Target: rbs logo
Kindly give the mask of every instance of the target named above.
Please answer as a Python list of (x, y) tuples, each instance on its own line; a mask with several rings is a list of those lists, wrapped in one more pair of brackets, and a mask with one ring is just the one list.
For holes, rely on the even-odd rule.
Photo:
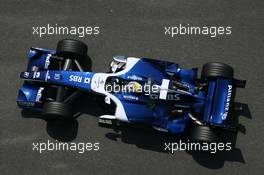
[(82, 82), (82, 77), (78, 76), (71, 75), (69, 81), (78, 82)]
[(83, 79), (83, 77), (75, 75), (70, 75), (69, 80), (70, 81), (81, 83), (83, 82), (84, 83), (88, 83), (86, 84), (90, 83), (90, 78), (86, 77)]

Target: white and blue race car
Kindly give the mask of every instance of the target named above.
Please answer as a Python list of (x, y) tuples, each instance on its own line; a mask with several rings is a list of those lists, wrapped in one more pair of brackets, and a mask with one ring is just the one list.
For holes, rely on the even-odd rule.
[(113, 124), (117, 121), (132, 123), (141, 123), (152, 126), (159, 131), (164, 131), (174, 133), (181, 133), (190, 129), (192, 138), (196, 141), (216, 142), (218, 138), (217, 132), (226, 129), (231, 130), (236, 127), (227, 125), (230, 110), (240, 107), (233, 104), (234, 94), (235, 87), (245, 87), (246, 81), (234, 79), (232, 67), (222, 63), (208, 63), (203, 65), (201, 74), (201, 78), (197, 78), (197, 68), (187, 69), (183, 69), (176, 63), (146, 58), (142, 58), (119, 56), (114, 56), (110, 66), (110, 72), (106, 73), (97, 73), (88, 71), (84, 71), (86, 67), (81, 63), (86, 59), (88, 59), (87, 54), (88, 47), (82, 42), (75, 40), (66, 39), (58, 42), (57, 50), (50, 50), (38, 48), (31, 48), (28, 57), (29, 60), (27, 70), (21, 73), (20, 77), (24, 80), (24, 85), (20, 88), (17, 100), (18, 106), (26, 110), (35, 110), (42, 111), (43, 118), (48, 119), (72, 119), (74, 114), (71, 103), (75, 97), (84, 92), (104, 95), (106, 104), (114, 104), (115, 108), (115, 114), (99, 116), (99, 122), (103, 124)]

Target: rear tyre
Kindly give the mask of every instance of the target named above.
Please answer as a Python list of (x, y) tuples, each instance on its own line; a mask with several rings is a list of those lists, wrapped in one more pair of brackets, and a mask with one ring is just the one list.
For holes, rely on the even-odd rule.
[(62, 120), (67, 119), (71, 119), (73, 118), (73, 114), (72, 107), (69, 105), (62, 102), (52, 101), (50, 102), (45, 102), (43, 106), (43, 108), (42, 115), (47, 119), (60, 119)]
[(191, 129), (190, 138), (193, 142), (202, 142), (211, 143), (218, 142), (219, 140), (217, 135), (215, 131), (211, 128), (207, 126), (195, 126)]
[(233, 78), (234, 72), (232, 67), (226, 64), (217, 62), (210, 62), (212, 63), (207, 63), (203, 65), (201, 76), (203, 78), (210, 78), (219, 77), (231, 79)]
[(56, 52), (57, 50), (57, 55), (61, 56), (62, 57), (68, 58), (75, 59), (79, 61), (79, 59), (87, 56), (87, 54), (88, 48), (86, 44), (80, 41), (76, 40), (68, 39), (63, 39), (65, 40), (61, 40), (58, 42)]

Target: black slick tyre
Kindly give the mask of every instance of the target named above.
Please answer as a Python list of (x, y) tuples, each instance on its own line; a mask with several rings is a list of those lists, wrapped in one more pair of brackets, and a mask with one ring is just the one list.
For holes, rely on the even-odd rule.
[(191, 130), (190, 134), (190, 138), (192, 142), (199, 142), (214, 143), (219, 141), (218, 138), (218, 137), (215, 131), (211, 128), (207, 126), (194, 126)]
[(61, 40), (58, 42), (56, 51), (59, 56), (67, 58), (76, 59), (78, 60), (80, 57), (84, 57), (88, 55), (87, 54), (88, 48), (86, 44), (80, 41), (76, 40), (68, 39), (63, 39), (65, 40)]
[(62, 102), (52, 101), (50, 102), (45, 102), (43, 106), (43, 108), (42, 115), (43, 115), (45, 119), (60, 119), (62, 120), (67, 119), (71, 119), (73, 118), (73, 114), (72, 107), (69, 105)]
[(232, 79), (234, 75), (234, 72), (232, 67), (226, 64), (218, 62), (210, 62), (212, 63), (207, 63), (203, 65), (201, 76), (203, 78), (209, 78), (220, 77), (225, 78)]

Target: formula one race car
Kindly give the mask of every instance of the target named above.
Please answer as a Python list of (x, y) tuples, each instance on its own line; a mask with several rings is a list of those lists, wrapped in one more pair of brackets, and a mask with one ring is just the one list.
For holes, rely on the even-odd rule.
[(31, 48), (28, 57), (29, 61), (28, 66), (26, 71), (21, 73), (20, 77), (24, 80), (24, 85), (20, 88), (17, 100), (18, 106), (26, 110), (35, 110), (42, 111), (43, 118), (48, 119), (69, 119), (73, 118), (73, 110), (70, 102), (83, 92), (99, 94), (103, 95), (106, 104), (114, 104), (115, 108), (114, 114), (110, 115), (104, 115), (99, 117), (99, 123), (109, 125), (114, 124), (118, 121), (132, 123), (139, 123), (149, 125), (160, 131), (175, 133), (181, 133), (188, 130), (191, 134), (191, 138), (196, 141), (214, 142), (219, 139), (217, 132), (227, 130), (235, 130), (235, 126), (228, 125), (226, 121), (230, 116), (230, 110), (234, 110), (240, 108), (240, 106), (236, 106), (233, 100), (235, 88), (239, 87), (244, 88), (247, 81), (234, 79), (232, 67), (222, 63), (208, 63), (203, 65), (201, 74), (201, 78), (197, 78), (197, 68), (187, 69), (180, 68), (176, 63), (146, 58), (142, 58), (119, 56), (114, 56), (110, 66), (110, 73), (103, 73), (85, 72), (84, 67), (81, 63), (83, 59), (87, 59), (87, 46), (82, 42), (75, 40), (66, 39), (58, 42), (56, 51), (38, 48)]

